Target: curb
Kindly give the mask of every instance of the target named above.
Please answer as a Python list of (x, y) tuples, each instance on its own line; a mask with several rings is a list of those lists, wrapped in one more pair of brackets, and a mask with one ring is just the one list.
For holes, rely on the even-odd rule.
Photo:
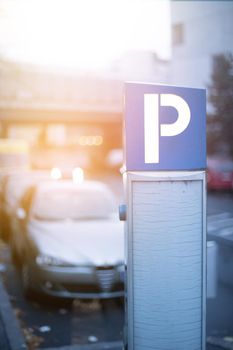
[(114, 341), (116, 342), (108, 342), (84, 345), (73, 345), (65, 346), (57, 348), (53, 348), (37, 349), (40, 350), (122, 350), (123, 348), (123, 342), (119, 341)]
[[(5, 290), (2, 280), (1, 275), (0, 278), (0, 326), (1, 324), (4, 332), (5, 339), (4, 348), (2, 349), (11, 350), (23, 350), (27, 349), (27, 347), (18, 322), (15, 315), (11, 305), (9, 299), (7, 292)], [(3, 345), (0, 342), (0, 344), (2, 347)]]

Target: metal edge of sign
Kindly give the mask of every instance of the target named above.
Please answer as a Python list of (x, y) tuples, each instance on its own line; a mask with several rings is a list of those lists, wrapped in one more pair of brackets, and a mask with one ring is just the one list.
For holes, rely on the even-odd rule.
[(126, 253), (127, 261), (126, 259), (127, 273), (126, 285), (127, 287), (127, 307), (126, 311), (127, 323), (127, 333), (126, 337), (127, 345), (127, 350), (134, 349), (134, 334), (133, 330), (134, 314), (133, 308), (134, 302), (129, 305), (129, 295), (130, 293), (130, 298), (132, 301), (134, 297), (133, 292), (133, 273), (132, 269), (133, 263), (133, 254), (132, 249), (128, 249), (129, 247), (129, 242), (132, 241), (132, 232), (133, 232), (132, 228), (133, 222), (132, 223), (133, 210), (133, 206), (129, 204), (129, 199), (132, 198), (132, 193), (133, 181), (131, 181), (131, 174), (126, 172), (126, 183), (127, 187), (126, 196), (127, 210), (126, 233)]
[(169, 84), (159, 83), (151, 82), (137, 81), (129, 80), (124, 82), (124, 86), (136, 84), (139, 85), (149, 85), (161, 87), (181, 88), (183, 88), (191, 90), (199, 90), (206, 91), (206, 88), (202, 87), (196, 87), (198, 86), (193, 87), (182, 85), (177, 85)]
[(207, 178), (206, 171), (203, 171), (202, 176), (202, 204), (203, 216), (202, 225), (203, 223), (202, 230), (203, 234), (202, 251), (202, 259), (203, 257), (202, 266), (202, 294), (203, 292), (202, 299), (202, 350), (206, 350), (206, 310), (207, 288)]

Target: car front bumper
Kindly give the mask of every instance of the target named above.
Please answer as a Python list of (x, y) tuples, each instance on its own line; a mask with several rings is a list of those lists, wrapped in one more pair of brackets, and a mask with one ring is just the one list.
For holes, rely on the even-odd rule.
[(68, 267), (64, 266), (51, 266), (34, 264), (30, 266), (30, 272), (35, 283), (33, 288), (48, 295), (66, 298), (77, 298), (86, 299), (99, 298), (104, 299), (124, 296), (124, 265), (120, 265), (112, 267), (107, 267), (81, 266)]

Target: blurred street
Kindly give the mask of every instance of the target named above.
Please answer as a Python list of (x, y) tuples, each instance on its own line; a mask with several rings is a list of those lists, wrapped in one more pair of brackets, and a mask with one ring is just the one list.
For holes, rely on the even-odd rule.
[[(13, 306), (20, 323), (30, 349), (56, 347), (78, 344), (96, 344), (104, 342), (121, 342), (123, 338), (124, 310), (122, 299), (113, 299), (102, 301), (95, 300), (83, 301), (75, 299), (73, 302), (65, 300), (58, 300), (45, 298), (39, 301), (27, 301), (23, 295), (21, 283), (16, 271), (11, 262), (9, 250), (6, 245), (1, 244), (1, 249), (0, 254), (2, 275)], [(221, 349), (231, 349), (230, 345), (232, 340), (233, 332), (233, 288), (218, 282), (217, 297), (213, 299), (208, 299), (207, 304), (207, 330), (208, 350)], [(229, 213), (233, 218), (233, 197), (232, 193), (213, 192), (208, 194), (208, 216), (212, 217), (216, 215)], [(119, 203), (122, 202), (122, 185), (120, 176), (107, 176), (104, 180), (111, 186), (113, 191), (117, 194)], [(216, 344), (221, 345), (217, 347)]]
[[(233, 339), (233, 298), (232, 271), (233, 263), (232, 259), (233, 253), (233, 238), (232, 231), (233, 209), (233, 197), (232, 193), (222, 193), (215, 192), (208, 194), (207, 214), (209, 219), (208, 222), (207, 239), (212, 240), (216, 240), (218, 249), (217, 264), (217, 272), (218, 280), (216, 298), (207, 298), (207, 338), (209, 342), (214, 345), (209, 349), (218, 349), (217, 345), (219, 345), (221, 349), (232, 349)], [(229, 341), (224, 341), (225, 338)]]

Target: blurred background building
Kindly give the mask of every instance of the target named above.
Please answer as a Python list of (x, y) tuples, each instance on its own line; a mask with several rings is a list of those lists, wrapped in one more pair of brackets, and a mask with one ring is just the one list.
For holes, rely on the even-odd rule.
[(171, 17), (172, 39), (172, 53), (170, 79), (171, 83), (180, 85), (206, 88), (211, 82), (212, 67), (213, 59), (215, 55), (233, 52), (233, 42), (232, 38), (233, 28), (233, 2), (229, 1), (171, 1)]
[(96, 168), (103, 167), (103, 163), (111, 149), (118, 149), (122, 147), (122, 134), (123, 90), (124, 81), (129, 80), (160, 82), (167, 82), (167, 70), (168, 62), (158, 58), (154, 52), (129, 52), (120, 59), (111, 63), (107, 69), (97, 72), (74, 71), (66, 69), (48, 69), (44, 67), (6, 61), (0, 61), (0, 120), (1, 124), (0, 133), (2, 138), (24, 139), (30, 144), (32, 152), (32, 166), (42, 168), (54, 166), (72, 167), (78, 165), (89, 168), (90, 164)]
[(233, 85), (233, 43), (232, 39), (233, 27), (233, 2), (229, 1), (171, 1), (172, 54), (170, 69), (169, 82), (175, 85), (180, 85), (207, 88), (207, 149), (209, 155), (233, 158), (233, 101), (232, 97)]

